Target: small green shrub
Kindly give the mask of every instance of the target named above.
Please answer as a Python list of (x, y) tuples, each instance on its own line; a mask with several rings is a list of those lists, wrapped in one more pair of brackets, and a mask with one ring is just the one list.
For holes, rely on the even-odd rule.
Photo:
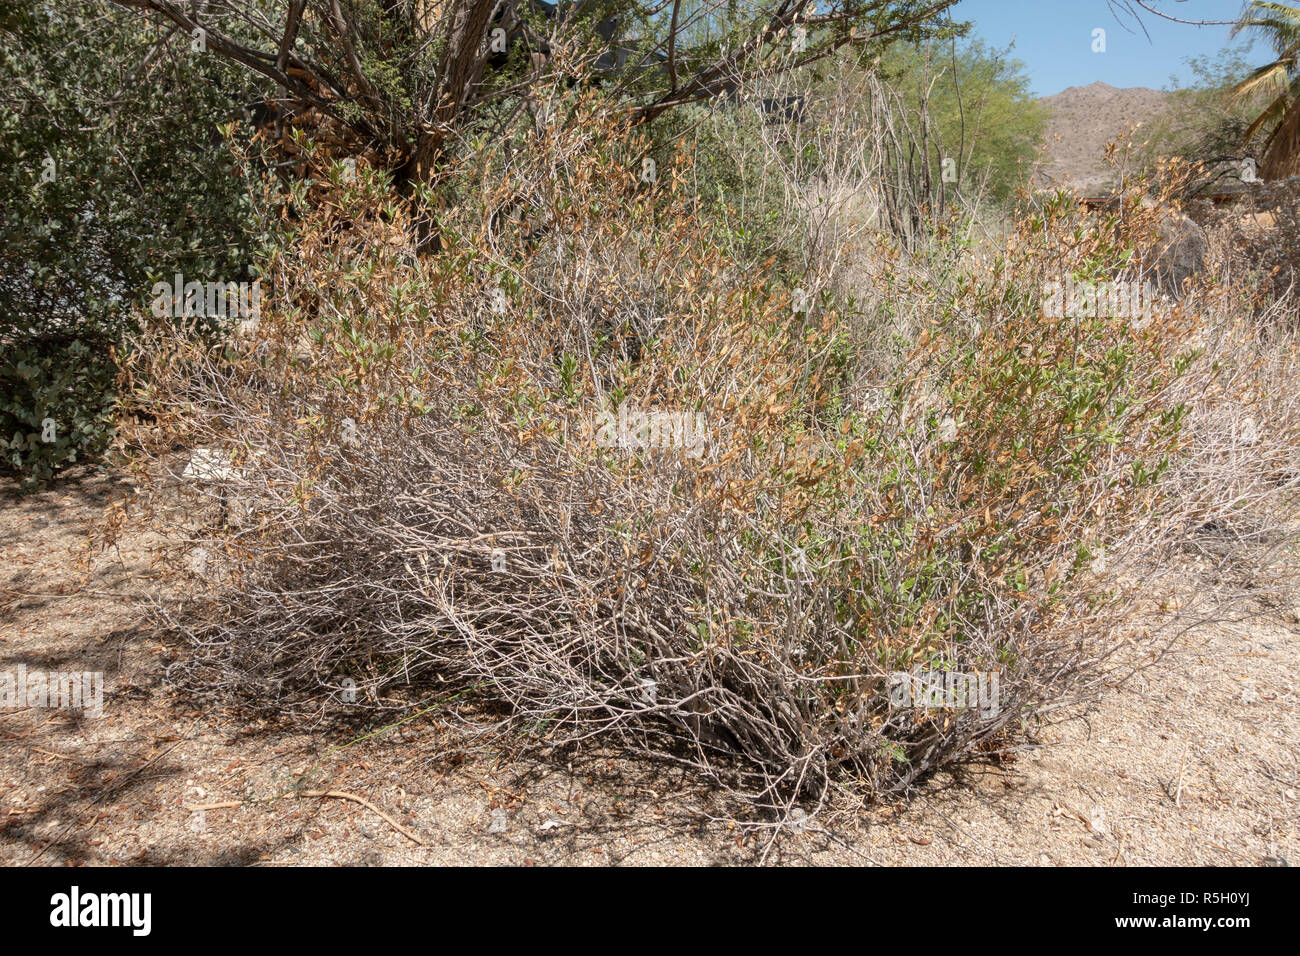
[(116, 370), (107, 343), (87, 337), (47, 338), (6, 348), (0, 364), (0, 450), (5, 471), (18, 474), (23, 490), (33, 490), (63, 468), (102, 453), (114, 434), (114, 381)]

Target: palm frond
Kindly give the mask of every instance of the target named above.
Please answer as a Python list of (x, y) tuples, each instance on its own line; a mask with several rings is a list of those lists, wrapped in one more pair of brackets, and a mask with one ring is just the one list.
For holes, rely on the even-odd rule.
[(1271, 121), (1279, 122), (1284, 113), (1287, 103), (1287, 94), (1283, 93), (1276, 98), (1249, 126), (1241, 138), (1243, 146), (1249, 143), (1259, 130)]
[(1265, 152), (1259, 174), (1265, 179), (1270, 180), (1285, 178), (1300, 173), (1300, 104), (1293, 102), (1285, 111), (1280, 121), (1270, 137)]
[(1232, 99), (1239, 101), (1248, 99), (1256, 94), (1266, 91), (1270, 92), (1285, 91), (1290, 83), (1290, 75), (1287, 62), (1277, 60), (1254, 71), (1245, 79), (1233, 86), (1229, 92)]
[(1249, 30), (1262, 34), (1271, 44), (1281, 59), (1287, 49), (1295, 46), (1300, 39), (1300, 7), (1280, 3), (1255, 0), (1244, 12), (1232, 31), (1234, 37), (1243, 32)]

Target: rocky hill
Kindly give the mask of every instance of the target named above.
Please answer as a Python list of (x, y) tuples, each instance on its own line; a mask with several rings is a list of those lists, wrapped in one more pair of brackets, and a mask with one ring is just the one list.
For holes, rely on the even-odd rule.
[(1038, 172), (1040, 184), (1067, 183), (1085, 194), (1102, 193), (1114, 174), (1103, 162), (1102, 157), (1106, 144), (1115, 139), (1131, 125), (1150, 122), (1166, 108), (1166, 93), (1142, 87), (1120, 89), (1099, 81), (1086, 86), (1071, 87), (1058, 94), (1043, 98), (1042, 102), (1051, 108), (1043, 163)]

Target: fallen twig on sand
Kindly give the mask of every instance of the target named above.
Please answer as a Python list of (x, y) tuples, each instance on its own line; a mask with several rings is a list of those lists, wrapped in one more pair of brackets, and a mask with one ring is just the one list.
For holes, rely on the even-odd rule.
[[(419, 837), (398, 823), (394, 819), (365, 798), (343, 791), (305, 791), (295, 794), (284, 794), (273, 799), (282, 799), (289, 796), (295, 796), (301, 798), (326, 798), (347, 800), (361, 805), (370, 810), (390, 825), (395, 830), (420, 846), (426, 845)], [(248, 803), (253, 803), (262, 801), (244, 801), (236, 800), (202, 804), (186, 805), (185, 809), (190, 812), (196, 812), (221, 809), (236, 809)]]

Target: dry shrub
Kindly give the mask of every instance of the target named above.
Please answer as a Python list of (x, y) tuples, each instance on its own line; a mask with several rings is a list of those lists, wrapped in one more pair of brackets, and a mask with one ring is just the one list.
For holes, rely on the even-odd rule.
[[(411, 688), (436, 700), (463, 693), (499, 706), (501, 729), (553, 747), (593, 740), (686, 765), (785, 820), (798, 800), (820, 808), (836, 791), (861, 797), (906, 788), (918, 775), (978, 750), (1006, 746), (1029, 718), (1064, 703), (1091, 699), (1157, 639), (1148, 615), (1167, 595), (1146, 593), (1132, 572), (1171, 540), (1187, 515), (1165, 479), (1183, 446), (1184, 398), (1199, 317), (1183, 306), (1163, 310), (1141, 331), (1119, 319), (1046, 319), (1039, 303), (1042, 278), (1123, 269), (1133, 217), (1092, 232), (1064, 199), (1021, 226), (990, 273), (962, 272), (955, 232), (939, 235), (931, 266), (881, 245), (876, 308), (917, 312), (923, 331), (872, 409), (853, 407), (852, 317), (795, 289), (818, 278), (742, 268), (723, 254), (681, 186), (691, 178), (684, 160), (661, 164), (655, 186), (639, 182), (642, 143), (593, 101), (554, 111), (525, 150), (480, 150), (446, 178), (460, 204), (436, 212), (443, 249), (433, 257), (411, 255), (409, 213), (373, 172), (336, 184), (290, 227), (283, 249), (266, 263), (261, 323), (250, 334), (216, 344), (156, 327), (138, 344), (128, 386), (143, 412), (126, 431), (142, 486), (142, 508), (175, 543), (161, 562), (182, 583), (159, 598), (159, 615), (194, 647), (174, 674), (196, 692), (302, 716), (411, 705)], [(999, 708), (891, 708), (888, 675), (917, 667), (1000, 675)], [(621, 407), (703, 422), (703, 448), (611, 448), (610, 418)]]
[(1255, 290), (1254, 310), (1257, 319), (1267, 311), (1273, 325), (1284, 324), (1294, 331), (1297, 327), (1295, 303), (1300, 292), (1300, 180), (1293, 178), (1274, 182), (1257, 182), (1244, 187), (1230, 202), (1216, 206), (1205, 199), (1192, 203), (1190, 209), (1193, 216), (1206, 230), (1209, 237), (1214, 270), (1225, 282)]

